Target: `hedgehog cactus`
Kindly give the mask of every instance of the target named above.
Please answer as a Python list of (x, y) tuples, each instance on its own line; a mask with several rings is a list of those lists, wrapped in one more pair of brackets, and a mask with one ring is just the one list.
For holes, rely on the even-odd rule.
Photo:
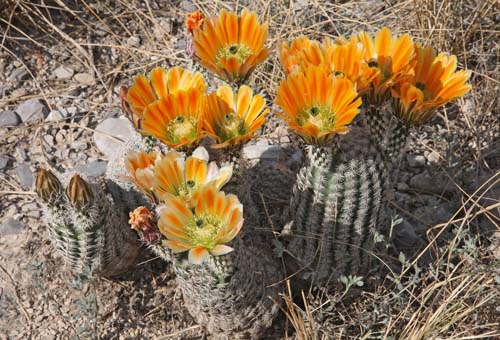
[[(352, 130), (342, 141), (341, 148), (334, 145), (308, 147), (305, 164), (298, 173), (290, 207), (291, 216), (290, 231), (293, 236), (287, 248), (292, 257), (289, 261), (291, 270), (298, 272), (299, 277), (314, 279), (315, 283), (327, 281), (340, 275), (367, 273), (369, 267), (374, 241), (373, 237), (379, 225), (383, 203), (386, 172), (383, 160), (376, 149), (358, 139), (364, 132)], [(356, 143), (349, 143), (344, 139), (355, 138)]]
[(63, 186), (57, 177), (48, 170), (41, 169), (38, 174), (36, 183), (37, 187), (37, 193), (46, 206), (45, 215), (50, 240), (60, 254), (76, 273), (90, 269), (90, 273), (106, 276), (113, 276), (122, 273), (135, 263), (139, 248), (134, 235), (126, 227), (125, 213), (103, 191), (97, 184), (91, 184), (82, 179), (77, 173), (70, 180), (64, 193)]

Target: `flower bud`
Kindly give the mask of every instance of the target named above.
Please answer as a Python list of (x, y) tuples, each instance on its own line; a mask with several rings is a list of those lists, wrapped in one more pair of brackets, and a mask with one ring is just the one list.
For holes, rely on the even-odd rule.
[(83, 180), (77, 173), (71, 179), (66, 189), (66, 193), (72, 205), (78, 210), (80, 210), (85, 207), (90, 205), (92, 203), (93, 197), (92, 191), (88, 183)]
[(36, 182), (36, 191), (38, 195), (43, 201), (47, 203), (51, 203), (55, 201), (60, 195), (62, 191), (62, 186), (60, 182), (56, 176), (51, 172), (47, 170), (40, 168), (37, 175)]

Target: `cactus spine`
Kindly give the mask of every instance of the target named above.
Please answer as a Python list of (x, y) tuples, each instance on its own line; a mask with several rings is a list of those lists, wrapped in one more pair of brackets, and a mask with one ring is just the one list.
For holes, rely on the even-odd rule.
[[(369, 253), (373, 247), (373, 236), (380, 218), (383, 201), (386, 172), (383, 160), (375, 148), (368, 145), (362, 145), (359, 140), (344, 147), (334, 146), (308, 146), (306, 163), (299, 172), (293, 192), (290, 211), (292, 219), (291, 228), (292, 237), (288, 249), (294, 259), (291, 259), (291, 270), (299, 272), (299, 277), (314, 279), (318, 284), (343, 274), (360, 274), (368, 269), (371, 257)], [(356, 138), (352, 130), (349, 138)]]
[(189, 264), (185, 255), (176, 255), (173, 262), (176, 274), (176, 279), (182, 291), (186, 307), (198, 323), (205, 326), (214, 339), (259, 339), (261, 335), (271, 324), (278, 311), (278, 305), (271, 300), (278, 298), (279, 288), (277, 284), (282, 278), (280, 274), (280, 266), (271, 254), (264, 254), (262, 249), (250, 246), (244, 246), (242, 241), (238, 239), (233, 242), (235, 251), (226, 255), (216, 257), (212, 256), (201, 265), (193, 265)]
[(112, 276), (120, 274), (133, 264), (138, 254), (139, 248), (134, 236), (127, 227), (125, 216), (104, 193), (98, 185), (88, 183), (77, 174), (71, 178), (65, 192), (62, 191), (62, 185), (58, 178), (50, 172), (42, 169), (38, 172), (37, 183), (37, 191), (40, 197), (45, 204), (45, 217), (47, 224), (49, 238), (62, 257), (72, 268), (76, 273), (90, 270), (90, 274), (97, 274), (105, 276)]

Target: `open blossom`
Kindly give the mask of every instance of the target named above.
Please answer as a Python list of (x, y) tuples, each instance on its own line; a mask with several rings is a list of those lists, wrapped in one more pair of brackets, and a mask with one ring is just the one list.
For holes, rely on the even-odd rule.
[(218, 256), (226, 254), (234, 250), (227, 243), (234, 239), (240, 231), (243, 225), (243, 207), (236, 196), (218, 191), (214, 185), (208, 185), (193, 196), (192, 209), (181, 197), (171, 196), (166, 198), (164, 207), (159, 212), (160, 217), (158, 224), (160, 231), (168, 239), (163, 243), (175, 253), (189, 251), (188, 257), (191, 264), (201, 264), (209, 255)]
[(203, 147), (199, 147), (194, 151), (192, 155), (185, 160), (180, 154), (174, 151), (170, 152), (163, 158), (156, 163), (154, 174), (154, 190), (157, 196), (160, 200), (164, 201), (170, 196), (177, 196), (187, 201), (191, 199), (194, 193), (206, 186), (212, 184), (219, 190), (228, 182), (232, 175), (232, 166), (226, 165), (219, 168), (215, 162), (208, 163), (208, 152)]
[(405, 121), (412, 124), (420, 124), (426, 122), (433, 116), (435, 109), (453, 100), (462, 96), (471, 89), (471, 85), (467, 83), (471, 73), (467, 70), (456, 71), (457, 65), (457, 58), (443, 53), (436, 55), (433, 49), (429, 47), (425, 48), (417, 44), (415, 47), (416, 55), (416, 61), (412, 75), (407, 77), (402, 81), (398, 85), (393, 91), (396, 115)]
[(256, 131), (262, 127), (266, 120), (266, 116), (269, 111), (266, 107), (265, 99), (259, 95), (254, 95), (252, 89), (245, 85), (241, 86), (236, 95), (229, 86), (225, 85), (220, 87), (216, 92), (207, 95), (204, 105), (204, 114), (205, 128), (210, 136), (214, 138), (219, 143), (214, 147), (222, 147), (232, 145), (239, 144), (253, 137)]
[(186, 91), (180, 91), (162, 98), (148, 105), (144, 111), (144, 118), (142, 126), (143, 133), (154, 136), (167, 145), (173, 148), (188, 147), (196, 143), (203, 137), (202, 128), (203, 121), (202, 117), (203, 101), (203, 93), (197, 89), (193, 88)]
[(276, 113), (288, 123), (289, 128), (303, 138), (306, 143), (322, 145), (331, 140), (335, 134), (348, 132), (348, 126), (358, 113), (361, 102), (353, 82), (345, 78), (339, 78), (325, 73), (323, 68), (317, 67), (310, 67), (304, 72), (294, 72), (281, 82), (277, 92), (276, 104), (281, 107), (282, 111)]
[(206, 84), (201, 73), (197, 72), (194, 73), (177, 66), (167, 70), (161, 67), (156, 67), (150, 72), (149, 77), (141, 74), (135, 77), (133, 85), (126, 91), (126, 98), (128, 105), (135, 115), (140, 119), (144, 119), (144, 110), (150, 104), (169, 95), (174, 94), (180, 91), (186, 91), (192, 89), (196, 89), (202, 92), (207, 88)]
[(209, 19), (205, 19), (202, 26), (198, 29), (194, 29), (194, 50), (200, 64), (211, 71), (230, 82), (243, 83), (258, 64), (262, 63), (269, 54), (269, 50), (263, 47), (267, 38), (268, 30), (267, 23), (261, 25), (258, 20), (256, 13), (244, 9), (239, 17), (233, 12), (222, 10), (220, 14), (217, 18)]
[(141, 189), (147, 194), (151, 197), (154, 197), (153, 192), (154, 166), (156, 160), (160, 158), (159, 154), (155, 152), (135, 151), (131, 150), (133, 151), (129, 151), (125, 160), (125, 165), (127, 170), (129, 174), (129, 178), (137, 187)]
[(145, 207), (142, 206), (137, 208), (129, 213), (129, 223), (131, 226), (131, 228), (137, 231), (141, 240), (142, 241), (148, 244), (154, 243), (160, 240), (161, 236), (155, 221), (155, 217), (154, 213), (150, 211)]

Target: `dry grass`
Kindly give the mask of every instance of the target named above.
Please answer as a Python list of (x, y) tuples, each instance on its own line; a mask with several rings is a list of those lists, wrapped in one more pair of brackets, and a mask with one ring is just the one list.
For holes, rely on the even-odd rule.
[[(458, 201), (461, 206), (449, 221), (428, 227), (429, 245), (410, 260), (399, 261), (399, 271), (389, 271), (384, 281), (367, 285), (363, 291), (350, 290), (347, 297), (341, 292), (333, 290), (293, 298), (290, 285), (284, 299), (283, 313), (295, 331), (284, 335), (304, 339), (494, 339), (500, 337), (500, 267), (498, 259), (492, 259), (487, 251), (488, 240), (477, 236), (474, 232), (482, 220), (487, 219), (500, 231), (500, 222), (494, 212), (499, 209), (500, 201), (483, 201), (484, 192), (500, 183), (500, 114), (499, 110), (500, 68), (500, 28), (498, 24), (500, 7), (495, 0), (325, 1), (273, 1), (194, 1), (194, 6), (208, 13), (216, 13), (220, 8), (239, 9), (246, 4), (269, 22), (270, 30), (269, 45), (276, 47), (280, 41), (302, 34), (315, 38), (344, 36), (360, 30), (375, 31), (385, 24), (397, 32), (410, 32), (415, 40), (457, 55), (461, 68), (471, 68), (473, 89), (466, 97), (440, 111), (436, 122), (448, 131), (449, 141), (435, 141), (431, 147), (416, 136), (415, 146), (439, 150), (448, 155), (441, 165), (459, 187)], [(34, 97), (44, 98), (50, 109), (55, 107), (59, 97), (71, 97), (71, 91), (85, 89), (87, 93), (88, 115), (100, 119), (109, 111), (117, 111), (119, 106), (118, 89), (122, 82), (129, 82), (132, 76), (158, 65), (190, 64), (183, 52), (182, 22), (185, 12), (177, 3), (157, 5), (154, 1), (124, 1), (56, 0), (39, 2), (20, 0), (11, 2), (0, 11), (0, 57), (11, 62), (16, 61), (29, 72), (33, 92), (19, 97), (8, 96), (0, 99), (0, 110), (13, 108), (18, 102)], [(94, 85), (68, 84), (53, 80), (47, 72), (49, 64), (63, 56), (94, 77)], [(283, 74), (274, 54), (254, 75), (253, 82), (274, 96), (275, 89)], [(466, 179), (481, 174), (490, 174), (482, 189), (472, 193), (460, 184)], [(22, 136), (46, 125), (26, 125), (10, 132), (7, 137)], [(428, 267), (422, 268), (417, 265), (419, 259), (431, 250), (437, 259)], [(125, 42), (133, 34), (141, 39), (140, 46), (130, 46)], [(442, 235), (453, 229), (455, 235), (444, 240)], [(419, 131), (432, 136), (433, 127)], [(22, 194), (22, 190), (13, 185), (11, 191)]]

